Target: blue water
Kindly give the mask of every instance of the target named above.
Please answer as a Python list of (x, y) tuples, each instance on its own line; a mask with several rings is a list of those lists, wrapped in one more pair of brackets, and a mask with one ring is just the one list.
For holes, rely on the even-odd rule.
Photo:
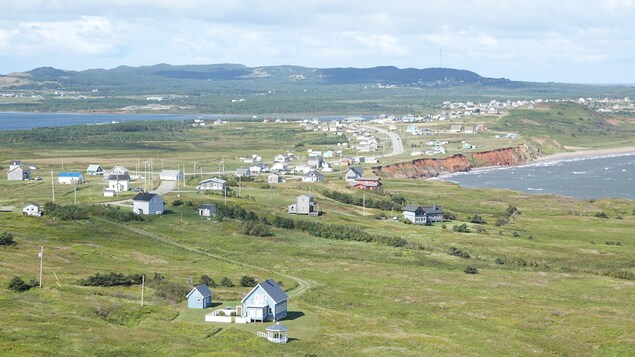
[(544, 194), (549, 193), (585, 199), (600, 198), (622, 198), (635, 199), (635, 152), (630, 154), (537, 163), (523, 166), (481, 170), (444, 176), (439, 179), (456, 182), (463, 187), (472, 188), (499, 188), (508, 189), (530, 193)]

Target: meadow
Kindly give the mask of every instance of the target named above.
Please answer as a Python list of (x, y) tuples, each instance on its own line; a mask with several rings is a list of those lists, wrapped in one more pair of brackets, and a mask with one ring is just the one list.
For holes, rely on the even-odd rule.
[[(354, 227), (371, 234), (403, 238), (404, 243), (397, 245), (323, 238), (295, 229), (270, 228), (271, 235), (263, 237), (240, 234), (244, 222), (235, 219), (203, 220), (194, 209), (201, 203), (225, 204), (222, 195), (197, 193), (193, 188), (201, 178), (213, 177), (223, 163), (227, 171), (243, 165), (238, 158), (257, 153), (270, 162), (274, 155), (290, 149), (306, 159), (306, 148), (329, 149), (333, 144), (323, 145), (323, 132), (305, 132), (290, 124), (234, 123), (228, 126), (208, 128), (170, 127), (154, 123), (136, 131), (76, 128), (60, 129), (56, 141), (30, 140), (42, 132), (6, 134), (0, 145), (0, 162), (18, 159), (37, 165), (42, 181), (15, 182), (0, 178), (0, 206), (14, 206), (13, 212), (0, 212), (0, 231), (12, 234), (17, 245), (0, 247), (0, 349), (10, 356), (55, 355), (76, 356), (151, 355), (182, 356), (251, 355), (327, 356), (516, 355), (625, 356), (635, 354), (635, 237), (635, 202), (621, 199), (581, 200), (552, 195), (530, 195), (513, 191), (463, 189), (454, 184), (437, 181), (384, 179), (385, 194), (400, 194), (411, 204), (437, 204), (455, 215), (454, 220), (422, 227), (401, 222), (401, 213), (340, 203), (323, 195), (322, 190), (337, 191), (359, 197), (363, 194), (348, 188), (339, 171), (328, 174), (324, 183), (304, 183), (289, 177), (287, 183), (267, 185), (265, 176), (240, 184), (241, 197), (227, 197), (227, 205), (241, 207), (270, 222), (276, 216), (289, 217), (285, 212), (298, 194), (313, 193), (324, 214), (319, 217), (290, 217), (328, 225)], [(155, 186), (160, 164), (169, 169), (184, 164), (188, 179), (180, 189), (165, 196), (167, 214), (131, 223), (96, 216), (67, 221), (48, 216), (39, 218), (22, 216), (20, 210), (25, 202), (44, 203), (52, 198), (50, 171), (61, 172), (62, 158), (65, 170), (84, 170), (90, 162), (110, 167), (119, 162), (132, 170), (152, 158), (155, 174), (133, 183), (132, 187)], [(204, 312), (188, 310), (177, 290), (188, 290), (204, 273), (218, 282), (226, 276), (238, 286), (213, 288), (215, 306), (235, 305), (250, 288), (237, 285), (242, 276), (280, 281), (289, 294), (289, 318), (281, 322), (289, 327), (290, 343), (276, 346), (255, 335), (270, 324), (234, 325), (203, 322)], [(55, 184), (56, 204), (99, 204), (113, 198), (102, 197), (103, 179), (89, 176), (87, 183), (77, 188)], [(146, 275), (145, 304), (140, 306), (141, 286), (117, 287), (80, 286), (79, 279), (112, 272)], [(44, 247), (43, 289), (35, 287), (24, 293), (5, 289), (12, 276), (38, 279), (40, 246)], [(482, 146), (501, 145), (489, 135), (469, 140), (482, 140)], [(170, 291), (156, 281), (159, 275), (172, 284)], [(470, 233), (455, 232), (453, 226), (466, 224)], [(478, 274), (464, 273), (468, 265), (477, 268)], [(493, 125), (513, 118), (491, 118)], [(578, 137), (583, 143), (593, 141), (584, 134)], [(115, 199), (130, 199), (134, 193), (126, 193)], [(26, 135), (11, 143), (9, 135)], [(376, 194), (366, 193), (367, 198), (386, 199)], [(485, 223), (471, 223), (477, 214)], [(513, 206), (519, 213), (505, 214)]]

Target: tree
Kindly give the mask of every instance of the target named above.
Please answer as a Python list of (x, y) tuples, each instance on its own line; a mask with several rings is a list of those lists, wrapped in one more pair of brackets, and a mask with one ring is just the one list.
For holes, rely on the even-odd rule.
[(213, 279), (207, 275), (201, 275), (200, 279), (199, 280), (199, 285), (206, 285), (206, 286), (214, 288), (218, 286), (217, 285)]
[(28, 284), (21, 278), (17, 276), (14, 276), (10, 281), (7, 287), (11, 290), (19, 292), (27, 291), (33, 286)]
[(5, 246), (14, 245), (18, 244), (13, 240), (13, 236), (12, 234), (5, 231), (4, 230), (1, 234), (0, 232), (0, 245)]
[(227, 277), (223, 277), (220, 282), (220, 285), (224, 287), (233, 287), (234, 285), (232, 281)]
[(248, 276), (242, 276), (240, 280), (240, 285), (244, 287), (253, 287), (257, 285), (257, 280), (256, 282), (255, 278)]

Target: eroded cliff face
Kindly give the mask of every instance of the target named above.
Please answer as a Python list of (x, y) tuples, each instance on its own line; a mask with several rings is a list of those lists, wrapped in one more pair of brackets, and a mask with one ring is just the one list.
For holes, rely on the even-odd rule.
[(475, 167), (520, 165), (534, 160), (542, 155), (539, 145), (521, 144), (516, 147), (498, 149), (489, 151), (460, 154), (456, 154), (450, 157), (441, 159), (436, 159), (430, 158), (413, 160), (409, 162), (405, 162), (376, 167), (372, 168), (376, 175), (384, 177), (403, 178), (428, 178), (458, 172), (466, 172)]

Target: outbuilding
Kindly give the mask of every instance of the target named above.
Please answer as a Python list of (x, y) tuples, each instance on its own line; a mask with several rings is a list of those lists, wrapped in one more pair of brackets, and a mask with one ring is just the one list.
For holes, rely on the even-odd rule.
[(187, 295), (188, 304), (188, 308), (195, 309), (203, 309), (208, 308), (212, 306), (212, 291), (205, 285), (198, 285), (191, 290)]

